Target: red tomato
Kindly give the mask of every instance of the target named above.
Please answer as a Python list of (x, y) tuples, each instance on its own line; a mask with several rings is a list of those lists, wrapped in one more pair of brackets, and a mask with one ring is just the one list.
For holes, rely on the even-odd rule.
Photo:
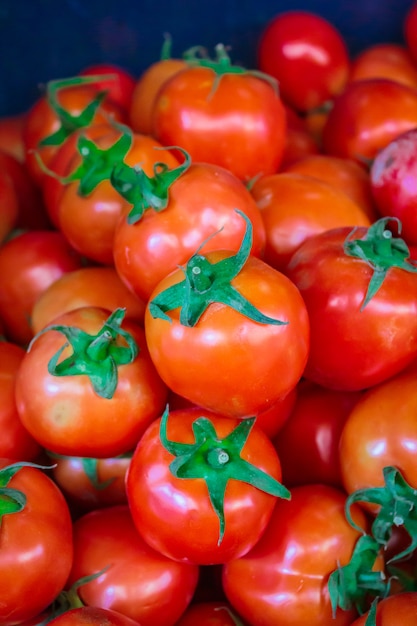
[(0, 200), (1, 204), (0, 225), (0, 245), (3, 243), (16, 225), (18, 218), (19, 207), (17, 194), (11, 178), (6, 171), (0, 168)]
[[(41, 445), (52, 452), (69, 456), (108, 457), (126, 453), (133, 448), (149, 423), (158, 416), (166, 403), (167, 391), (152, 363), (146, 345), (144, 332), (138, 324), (128, 320), (123, 320), (120, 334), (120, 317), (109, 319), (110, 312), (96, 307), (83, 307), (64, 314), (55, 319), (52, 328), (37, 337), (22, 361), (16, 380), (16, 398), (19, 415), (25, 427)], [(51, 359), (59, 355), (59, 364), (68, 358), (70, 369), (58, 370), (56, 374), (48, 372), (48, 365)], [(79, 331), (69, 336), (57, 330), (67, 326)], [(132, 348), (132, 342), (137, 345), (138, 353), (136, 357)], [(130, 361), (121, 349), (129, 350)], [(108, 377), (116, 371), (116, 376)], [(97, 340), (91, 345), (97, 334)]]
[(417, 88), (417, 68), (410, 54), (404, 45), (391, 43), (377, 43), (366, 48), (359, 53), (353, 61), (350, 70), (349, 81), (353, 81), (374, 78), (384, 78), (393, 80), (413, 88)]
[(196, 626), (197, 623), (200, 626), (244, 626), (243, 622), (239, 619), (230, 605), (226, 602), (216, 601), (204, 602), (193, 604), (189, 607), (174, 626)]
[(15, 396), (15, 382), (18, 370), (25, 355), (25, 350), (21, 347), (13, 343), (4, 341), (0, 341), (0, 430), (2, 434), (0, 441), (0, 458), (6, 458), (13, 459), (17, 461), (34, 461), (41, 451), (41, 447), (23, 426), (17, 411)]
[(49, 324), (53, 322), (55, 318), (74, 309), (86, 306), (96, 306), (112, 311), (119, 307), (124, 308), (126, 319), (131, 319), (142, 325), (144, 319), (145, 303), (132, 293), (123, 283), (113, 267), (83, 267), (65, 274), (55, 281), (40, 294), (33, 307), (30, 322), (34, 336)]
[(229, 61), (223, 46), (217, 46), (218, 60), (207, 66), (193, 64), (176, 73), (161, 86), (154, 104), (153, 123), (153, 135), (165, 146), (180, 146), (190, 154), (193, 161), (210, 163), (224, 167), (244, 182), (261, 173), (268, 174), (277, 171), (282, 159), (285, 142), (286, 116), (278, 91), (271, 82), (244, 70), (240, 72), (228, 71)]
[[(348, 626), (356, 615), (355, 611), (343, 611), (339, 609), (333, 618), (327, 583), (329, 575), (337, 566), (348, 563), (360, 533), (352, 528), (346, 519), (344, 512), (346, 496), (342, 491), (331, 486), (315, 484), (292, 488), (290, 502), (278, 500), (266, 531), (252, 550), (244, 556), (225, 563), (223, 567), (223, 588), (232, 607), (252, 626)], [(365, 515), (356, 506), (352, 512), (356, 522), (365, 524)]]
[(413, 1), (404, 19), (403, 30), (404, 28), (404, 36), (407, 47), (415, 63), (417, 63), (417, 43), (415, 35), (417, 27), (417, 2)]
[(268, 436), (271, 439), (276, 436), (288, 419), (295, 405), (297, 394), (297, 386), (285, 396), (269, 408), (256, 414), (256, 423)]
[(292, 164), (310, 155), (316, 155), (319, 151), (319, 147), (318, 143), (315, 139), (305, 123), (305, 119), (301, 118), (292, 108), (286, 105), (287, 122), (286, 139), (283, 157), (280, 166), (280, 170), (283, 170)]
[(350, 158), (361, 163), (368, 162), (374, 158), (379, 150), (383, 148), (396, 137), (417, 125), (417, 90), (392, 80), (381, 78), (374, 78), (349, 83), (343, 92), (336, 98), (327, 118), (323, 131), (323, 148), (325, 153), (341, 157)]
[(8, 153), (22, 163), (25, 161), (25, 151), (23, 137), (23, 130), (26, 120), (26, 113), (12, 115), (0, 117), (0, 149)]
[(107, 91), (106, 99), (116, 103), (126, 111), (130, 109), (131, 100), (135, 84), (135, 79), (132, 74), (122, 67), (112, 64), (100, 63), (99, 64), (91, 65), (79, 72), (80, 76), (92, 76), (99, 77), (103, 74), (103, 79), (94, 83), (95, 88), (99, 91)]
[[(199, 406), (233, 417), (246, 417), (255, 415), (271, 407), (294, 389), (304, 371), (309, 349), (309, 321), (304, 302), (297, 288), (287, 277), (256, 257), (242, 257), (243, 245), (236, 255), (226, 251), (215, 251), (202, 255), (194, 255), (188, 263), (185, 271), (177, 269), (160, 282), (149, 299), (145, 314), (145, 331), (151, 357), (161, 377), (171, 390)], [(177, 294), (168, 309), (170, 315), (164, 314), (167, 289)], [(185, 281), (184, 274), (194, 281), (187, 292), (181, 291)], [(258, 312), (258, 321), (247, 308), (248, 301)], [(221, 296), (217, 293), (218, 288), (222, 290)]]
[(283, 476), (283, 483), (288, 487), (305, 484), (318, 483), (325, 484), (343, 489), (339, 458), (339, 442), (342, 429), (350, 411), (361, 396), (360, 392), (352, 392), (336, 391), (324, 388), (308, 381), (303, 381), (298, 385), (296, 401), (293, 410), (273, 441), (281, 461)]
[[(388, 237), (385, 220), (379, 220), (370, 228), (359, 227), (354, 231), (348, 227), (330, 230), (311, 237), (298, 248), (287, 267), (286, 273), (300, 291), (308, 311), (311, 328), (311, 341), (308, 361), (304, 373), (305, 377), (325, 387), (350, 391), (365, 389), (392, 376), (408, 365), (417, 356), (417, 271), (407, 260), (407, 251), (402, 255), (397, 251), (398, 239)], [(383, 268), (380, 273), (375, 272), (377, 266)], [(398, 257), (405, 257), (401, 265)]]
[(323, 181), (305, 174), (294, 172), (282, 172), (262, 177), (255, 182), (251, 190), (252, 195), (259, 207), (266, 231), (265, 261), (275, 269), (285, 272), (290, 258), (303, 242), (313, 235), (338, 227), (349, 226), (369, 226), (371, 222), (364, 210), (340, 190)]
[[(403, 592), (380, 600), (377, 605), (376, 610), (376, 626), (393, 626), (397, 624), (401, 624), (401, 626), (415, 626), (417, 610), (417, 592)], [(365, 626), (369, 611), (354, 621), (349, 626)]]
[(107, 609), (92, 607), (81, 607), (72, 609), (47, 622), (49, 625), (56, 626), (113, 626), (142, 626), (137, 622), (118, 612)]
[[(188, 167), (183, 164), (184, 169), (168, 188), (168, 204), (163, 210), (148, 207), (137, 223), (129, 223), (126, 210), (116, 228), (113, 250), (115, 268), (123, 281), (137, 296), (147, 301), (156, 285), (169, 273), (186, 263), (197, 248), (203, 253), (218, 249), (238, 250), (246, 227), (242, 219), (236, 212), (237, 208), (250, 218), (253, 228), (253, 241), (251, 253), (256, 256), (262, 255), (265, 243), (265, 229), (260, 212), (251, 194), (244, 184), (230, 172), (219, 166), (206, 163), (192, 163)], [(157, 185), (159, 180), (163, 181), (164, 173), (153, 178)], [(171, 180), (172, 174), (167, 172), (166, 177)]]
[(40, 294), (65, 273), (79, 269), (82, 265), (82, 259), (66, 241), (60, 232), (41, 230), (34, 230), (19, 234), (0, 246), (0, 315), (4, 322), (7, 338), (19, 344), (26, 345), (33, 337), (30, 320), (33, 307)]
[[(279, 458), (266, 434), (257, 426), (197, 408), (172, 411), (167, 419), (166, 415), (152, 423), (141, 438), (133, 454), (127, 475), (127, 496), (133, 519), (139, 533), (152, 548), (176, 561), (206, 565), (218, 564), (237, 558), (252, 548), (265, 531), (276, 501), (276, 495), (259, 485), (257, 472), (261, 470), (263, 479), (267, 474), (275, 486), (281, 477)], [(177, 476), (172, 466), (173, 461), (181, 468), (183, 460), (186, 464)], [(173, 445), (166, 446), (165, 435)]]
[(78, 594), (82, 601), (89, 606), (117, 611), (139, 622), (141, 626), (173, 626), (189, 604), (197, 584), (199, 571), (197, 566), (171, 560), (148, 546), (137, 532), (128, 507), (122, 505), (108, 507), (87, 513), (74, 522), (74, 554), (73, 565), (67, 584), (68, 588), (82, 577), (93, 575), (108, 567), (100, 576), (78, 588)]
[(269, 74), (278, 80), (282, 98), (296, 109), (304, 112), (317, 107), (331, 99), (342, 91), (347, 81), (349, 69), (349, 58), (346, 44), (340, 32), (326, 19), (314, 13), (298, 10), (283, 12), (270, 19), (261, 33), (258, 45), (258, 65), (260, 70)]
[[(0, 621), (3, 626), (13, 626), (36, 616), (54, 601), (65, 585), (72, 565), (73, 552), (72, 523), (69, 510), (63, 495), (53, 481), (37, 467), (13, 467), (8, 459), (0, 459), (2, 493), (1, 498), (1, 519), (0, 538), (1, 548), (0, 571)], [(21, 509), (18, 505), (12, 490), (17, 490), (27, 500)]]
[(402, 225), (401, 235), (409, 245), (417, 245), (417, 185), (416, 181), (417, 171), (417, 129), (412, 129), (400, 135), (384, 147), (376, 156), (370, 168), (371, 190), (380, 215), (394, 217), (399, 219)]

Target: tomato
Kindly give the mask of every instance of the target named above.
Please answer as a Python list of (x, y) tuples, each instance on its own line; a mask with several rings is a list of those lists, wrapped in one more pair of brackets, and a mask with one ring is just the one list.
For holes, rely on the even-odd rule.
[[(1, 488), (1, 522), (0, 535), (1, 549), (0, 570), (0, 621), (3, 626), (14, 626), (37, 615), (53, 602), (64, 587), (72, 565), (73, 552), (72, 523), (69, 510), (63, 495), (53, 481), (37, 467), (24, 466), (13, 464), (3, 457), (0, 461)], [(12, 490), (16, 490), (25, 500), (22, 507), (16, 499), (17, 495)]]
[(6, 171), (0, 169), (0, 200), (1, 204), (0, 227), (0, 245), (4, 242), (17, 223), (19, 208), (17, 195), (11, 178)]
[(78, 518), (74, 523), (74, 553), (73, 566), (68, 580), (67, 588), (83, 577), (92, 575), (105, 570), (100, 576), (78, 588), (78, 594), (82, 601), (89, 606), (117, 611), (139, 622), (141, 626), (173, 626), (189, 604), (197, 584), (199, 571), (197, 566), (171, 560), (148, 546), (137, 532), (127, 505), (120, 505), (92, 511)]
[(160, 89), (155, 102), (152, 122), (153, 134), (165, 146), (180, 146), (190, 154), (193, 161), (211, 163), (226, 168), (241, 180), (246, 181), (261, 173), (268, 174), (277, 171), (282, 159), (285, 142), (286, 116), (277, 88), (272, 79), (259, 77), (246, 70), (236, 71), (222, 45), (216, 47), (217, 59), (207, 65), (203, 59), (197, 64), (193, 63), (167, 80)]
[(415, 487), (417, 486), (417, 475), (413, 450), (417, 443), (417, 431), (414, 417), (417, 404), (417, 395), (415, 389), (415, 372), (404, 372), (368, 390), (352, 409), (345, 423), (340, 440), (340, 459), (343, 483), (346, 490), (349, 494), (360, 489), (384, 485), (383, 467), (393, 466), (397, 467), (409, 483)]
[(319, 151), (319, 145), (307, 127), (304, 119), (300, 116), (290, 107), (286, 105), (287, 124), (286, 139), (283, 157), (280, 166), (280, 170), (285, 170), (288, 166), (309, 155), (317, 154)]
[[(401, 624), (401, 626), (414, 626), (417, 609), (417, 592), (403, 592), (383, 599), (378, 602), (376, 609), (376, 626), (392, 626), (396, 624)], [(368, 616), (368, 612), (351, 623), (350, 626), (365, 626)]]
[(106, 99), (118, 104), (125, 111), (129, 110), (132, 96), (135, 84), (135, 79), (133, 75), (124, 68), (114, 64), (106, 63), (99, 63), (83, 68), (79, 73), (80, 76), (93, 76), (98, 77), (103, 76), (103, 80), (98, 80), (94, 84), (95, 88), (100, 91), (107, 91)]
[(22, 163), (25, 161), (25, 151), (23, 137), (23, 130), (26, 119), (26, 113), (21, 113), (17, 114), (5, 116), (0, 116), (0, 149), (6, 152)]
[[(37, 336), (22, 361), (16, 380), (16, 399), (19, 415), (25, 427), (42, 446), (52, 452), (69, 456), (108, 457), (126, 453), (133, 448), (149, 423), (159, 414), (166, 402), (167, 390), (156, 371), (149, 356), (142, 327), (132, 321), (124, 320), (122, 308), (112, 313), (96, 307), (83, 307), (64, 314), (55, 319), (53, 325)], [(50, 361), (54, 357), (60, 361), (54, 367)], [(76, 329), (66, 332), (67, 327)]]
[(253, 185), (251, 192), (261, 212), (266, 232), (266, 243), (264, 260), (276, 269), (284, 272), (291, 257), (300, 245), (311, 236), (334, 228), (346, 226), (370, 226), (370, 220), (363, 210), (343, 192), (323, 181), (301, 173), (293, 172), (282, 172), (259, 178)]
[(143, 323), (145, 308), (145, 303), (127, 289), (113, 267), (86, 266), (67, 273), (55, 281), (40, 294), (33, 306), (30, 323), (34, 335), (51, 323), (59, 316), (74, 309), (87, 306), (96, 306), (113, 311), (118, 307), (125, 308), (125, 319), (131, 319), (141, 324)]
[(66, 241), (63, 235), (59, 232), (46, 230), (34, 230), (21, 233), (4, 243), (0, 248), (0, 315), (4, 322), (7, 338), (19, 344), (25, 345), (34, 337), (30, 324), (31, 313), (35, 302), (41, 293), (65, 273), (79, 269), (82, 265), (82, 259)]
[[(145, 541), (155, 550), (176, 561), (201, 565), (219, 564), (237, 558), (254, 546), (264, 532), (272, 513), (278, 493), (287, 498), (287, 490), (278, 483), (281, 477), (279, 458), (266, 434), (250, 420), (237, 420), (197, 408), (189, 408), (166, 413), (150, 425), (140, 440), (133, 454), (127, 475), (126, 485), (129, 505), (136, 528)], [(178, 470), (174, 470), (173, 462)]]
[(362, 396), (359, 392), (338, 391), (327, 389), (309, 381), (302, 381), (298, 386), (296, 399), (292, 412), (276, 436), (273, 441), (281, 461), (284, 484), (288, 487), (305, 484), (318, 483), (326, 484), (343, 489), (339, 457), (339, 440), (345, 422), (356, 401)]
[(360, 227), (355, 230), (348, 228), (333, 229), (311, 237), (300, 246), (289, 262), (286, 273), (300, 291), (308, 311), (311, 328), (311, 339), (309, 357), (304, 373), (305, 377), (325, 387), (349, 391), (365, 389), (392, 376), (408, 365), (416, 357), (417, 343), (417, 276), (414, 266), (408, 262), (408, 250), (399, 238), (392, 237), (386, 226), (386, 219), (380, 219), (369, 228)]
[(192, 604), (175, 624), (175, 626), (194, 626), (198, 623), (201, 626), (244, 626), (243, 623), (234, 612), (231, 606), (226, 602), (204, 602)]
[(233, 417), (250, 417), (271, 407), (294, 389), (304, 371), (309, 349), (309, 321), (304, 302), (297, 288), (286, 276), (258, 258), (250, 255), (250, 221), (246, 217), (248, 229), (237, 254), (221, 250), (192, 256), (184, 269), (175, 270), (159, 283), (148, 301), (145, 313), (145, 331), (151, 357), (161, 377), (171, 390), (199, 406)]
[(417, 129), (411, 129), (388, 143), (376, 156), (370, 168), (370, 174), (371, 190), (379, 212), (382, 216), (390, 216), (398, 218), (402, 223), (401, 235), (409, 245), (417, 245), (417, 231), (415, 178), (417, 171)]
[(417, 88), (417, 68), (405, 45), (390, 43), (377, 43), (366, 48), (357, 55), (352, 62), (349, 77), (349, 81), (353, 81), (374, 78), (383, 78), (390, 79), (413, 88)]
[(276, 436), (288, 419), (295, 405), (297, 394), (297, 387), (294, 387), (289, 393), (266, 410), (259, 412), (256, 416), (256, 423), (268, 436), (271, 439)]
[(166, 207), (161, 210), (157, 202), (147, 207), (139, 220), (131, 223), (127, 211), (122, 215), (116, 228), (113, 250), (115, 268), (124, 283), (140, 298), (147, 301), (156, 285), (168, 274), (185, 263), (200, 245), (200, 252), (205, 253), (215, 249), (238, 250), (245, 228), (243, 220), (236, 214), (236, 209), (243, 211), (249, 218), (253, 226), (253, 241), (251, 253), (256, 256), (262, 256), (265, 243), (265, 229), (259, 209), (246, 186), (227, 169), (207, 163), (192, 162), (181, 165), (176, 176), (171, 171), (155, 175), (152, 180), (157, 195), (159, 185), (169, 185)]
[(34, 461), (41, 451), (41, 447), (39, 445), (22, 425), (16, 406), (15, 395), (15, 381), (19, 367), (25, 355), (25, 351), (22, 347), (10, 342), (4, 341), (0, 341), (0, 428), (2, 435), (0, 443), (0, 458), (5, 458), (14, 459), (17, 461)]
[(350, 63), (346, 44), (341, 34), (332, 23), (319, 15), (308, 11), (295, 10), (279, 13), (268, 21), (260, 35), (258, 46), (258, 65), (260, 70), (269, 74), (278, 80), (282, 99), (298, 110), (305, 111), (315, 108), (334, 97), (342, 91), (347, 81)]
[[(240, 558), (228, 562), (223, 565), (223, 588), (232, 607), (252, 626), (334, 626), (349, 625), (355, 616), (355, 610), (343, 611), (339, 609), (333, 618), (327, 584), (329, 575), (339, 564), (344, 565), (350, 560), (359, 532), (351, 527), (344, 516), (345, 495), (343, 491), (327, 485), (314, 484), (295, 487), (291, 490), (291, 501), (278, 500), (267, 528), (259, 541), (252, 550)], [(365, 525), (365, 516), (357, 506), (353, 512), (356, 521)]]
[(104, 626), (141, 626), (138, 622), (129, 618), (121, 613), (107, 609), (92, 607), (81, 607), (72, 609), (47, 622), (49, 624), (53, 626)]
[(406, 45), (415, 63), (417, 62), (417, 43), (415, 38), (415, 34), (417, 25), (417, 2), (412, 2), (408, 11), (404, 19), (403, 25), (404, 37)]
[[(119, 105), (101, 97), (97, 88), (91, 83), (73, 84), (74, 80), (79, 82), (80, 77), (49, 82), (46, 94), (40, 97), (27, 112), (23, 132), (23, 139), (25, 147), (25, 163), (34, 181), (40, 184), (45, 174), (39, 165), (34, 153), (38, 150), (44, 164), (48, 165), (57, 149), (77, 128), (84, 127), (94, 124), (106, 123), (111, 115), (117, 121), (124, 121), (125, 115)], [(72, 126), (68, 128), (68, 120), (65, 119), (65, 133), (55, 138), (51, 144), (39, 146), (41, 142), (55, 134), (63, 128), (63, 124), (61, 112), (63, 108), (65, 118), (72, 115)], [(88, 115), (84, 114), (96, 99), (99, 106)], [(86, 81), (90, 77), (84, 77)]]
[(286, 172), (298, 173), (314, 177), (335, 187), (349, 196), (352, 201), (356, 204), (364, 211), (371, 221), (375, 221), (380, 216), (376, 209), (371, 190), (371, 183), (369, 173), (365, 168), (352, 159), (344, 158), (324, 154), (308, 155), (285, 168)]
[(417, 125), (417, 90), (395, 81), (383, 78), (371, 78), (349, 83), (343, 92), (336, 98), (327, 118), (323, 131), (323, 149), (325, 153), (341, 157), (350, 158), (361, 163), (368, 162), (374, 158), (379, 150), (383, 148), (396, 137)]

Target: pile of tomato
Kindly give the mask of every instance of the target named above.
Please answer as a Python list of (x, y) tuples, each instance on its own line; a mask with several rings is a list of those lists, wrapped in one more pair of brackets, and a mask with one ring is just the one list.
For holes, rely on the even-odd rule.
[(160, 57), (138, 77), (115, 65), (94, 64), (74, 76), (51, 80), (29, 111), (0, 121), (0, 626), (26, 626), (96, 624), (119, 626), (416, 626), (417, 605), (417, 5), (404, 16), (403, 43), (376, 43), (352, 58), (343, 37), (329, 21), (314, 13), (293, 10), (278, 14), (265, 27), (259, 40), (257, 68), (248, 70), (233, 63), (233, 51), (220, 42), (212, 52), (199, 44), (173, 59), (167, 36)]

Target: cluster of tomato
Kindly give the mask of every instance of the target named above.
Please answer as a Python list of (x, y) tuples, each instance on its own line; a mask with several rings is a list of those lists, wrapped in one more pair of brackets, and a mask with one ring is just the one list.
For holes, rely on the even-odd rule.
[(0, 625), (7, 626), (98, 624), (156, 626), (218, 625), (277, 626), (415, 626), (417, 610), (417, 421), (417, 37), (417, 5), (404, 17), (404, 44), (378, 43), (351, 59), (342, 36), (329, 21), (313, 13), (289, 10), (267, 23), (259, 42), (258, 67), (253, 71), (233, 64), (228, 49), (220, 43), (212, 54), (199, 45), (172, 59), (168, 37), (160, 58), (138, 78), (113, 65), (93, 65), (74, 77), (51, 81), (27, 113), (0, 120), (0, 423)]

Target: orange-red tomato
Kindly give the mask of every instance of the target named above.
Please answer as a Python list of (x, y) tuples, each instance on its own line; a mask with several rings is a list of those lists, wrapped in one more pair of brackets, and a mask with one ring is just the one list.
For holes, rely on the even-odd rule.
[(1, 205), (0, 222), (0, 245), (1, 245), (14, 228), (17, 223), (19, 210), (18, 198), (13, 181), (7, 172), (0, 168), (0, 201)]
[(23, 136), (23, 131), (26, 121), (26, 113), (12, 115), (0, 117), (0, 149), (11, 155), (19, 161), (23, 163), (25, 160), (25, 150)]
[(404, 38), (408, 49), (415, 63), (417, 63), (417, 43), (415, 35), (417, 26), (417, 2), (414, 1), (411, 5), (404, 19), (403, 26)]
[(239, 624), (244, 625), (238, 617), (228, 602), (224, 601), (212, 601), (210, 602), (197, 602), (190, 605), (180, 619), (176, 622), (175, 626), (196, 626), (197, 623), (200, 626), (236, 626)]
[(353, 60), (350, 68), (349, 81), (353, 81), (374, 78), (383, 78), (390, 79), (413, 88), (417, 88), (417, 67), (405, 45), (390, 43), (380, 43), (370, 46), (361, 51)]
[(301, 118), (292, 108), (286, 105), (287, 126), (284, 152), (280, 166), (280, 172), (292, 164), (309, 155), (317, 154), (319, 151), (319, 145), (306, 125), (305, 119)]
[(104, 624), (107, 626), (141, 626), (137, 621), (132, 619), (121, 613), (107, 609), (87, 606), (80, 607), (68, 610), (51, 620), (48, 619), (47, 623), (53, 626), (103, 626)]
[(106, 98), (111, 101), (118, 104), (123, 109), (127, 112), (129, 110), (133, 91), (135, 83), (135, 79), (133, 75), (125, 69), (117, 65), (108, 63), (98, 63), (84, 68), (78, 73), (82, 76), (93, 76), (98, 77), (103, 76), (102, 80), (98, 80), (93, 84), (98, 91), (106, 90), (107, 94)]

